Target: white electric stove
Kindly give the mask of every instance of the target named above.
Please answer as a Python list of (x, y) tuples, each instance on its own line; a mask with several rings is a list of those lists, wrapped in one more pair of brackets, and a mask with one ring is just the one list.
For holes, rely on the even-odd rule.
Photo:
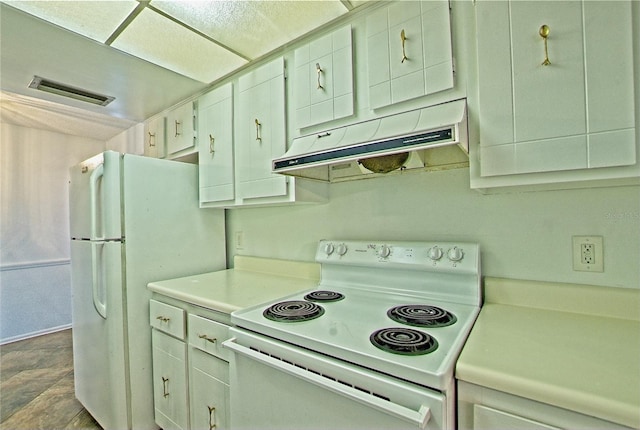
[[(233, 426), (239, 428), (265, 427), (270, 428), (361, 428), (427, 428), (442, 429), (455, 427), (455, 384), (453, 374), (456, 360), (478, 314), (481, 302), (479, 245), (471, 243), (416, 242), (320, 241), (315, 258), (321, 265), (321, 280), (317, 288), (232, 313), (233, 339), (224, 344), (234, 352), (231, 364), (231, 418)], [(324, 413), (314, 413), (312, 405), (326, 404), (343, 411), (337, 418), (328, 419)], [(289, 411), (294, 404), (303, 411), (304, 419), (297, 420)], [(274, 419), (272, 410), (280, 410), (285, 417)], [(252, 393), (264, 393), (251, 404)], [(283, 394), (281, 390), (290, 388), (294, 394)]]

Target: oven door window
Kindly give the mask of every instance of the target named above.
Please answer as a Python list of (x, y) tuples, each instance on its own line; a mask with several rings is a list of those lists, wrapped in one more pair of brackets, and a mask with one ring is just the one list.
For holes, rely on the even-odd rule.
[(270, 348), (270, 354), (240, 345), (232, 339), (224, 344), (234, 352), (231, 362), (231, 419), (235, 429), (331, 429), (442, 429), (447, 428), (444, 397), (441, 393), (393, 379), (323, 357), (313, 355), (278, 344)]

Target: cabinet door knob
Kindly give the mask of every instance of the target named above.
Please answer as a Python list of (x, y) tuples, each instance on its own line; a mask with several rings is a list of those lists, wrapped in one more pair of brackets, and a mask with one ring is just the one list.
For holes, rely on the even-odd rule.
[(405, 31), (403, 28), (400, 35), (401, 39), (402, 47), (402, 53), (403, 57), (402, 58), (401, 63), (403, 63), (408, 59), (406, 55), (405, 48), (405, 42), (408, 38), (406, 36)]
[[(149, 137), (149, 142), (148, 140), (149, 146), (150, 147), (155, 147), (155, 138), (156, 134), (149, 131), (148, 133)], [(152, 143), (152, 139), (153, 137), (153, 141)]]
[(159, 316), (156, 319), (161, 321), (162, 322), (166, 323), (170, 321), (170, 318), (169, 317)]
[(207, 407), (209, 412), (209, 430), (214, 430), (212, 429), (216, 428), (215, 419), (215, 407), (206, 405), (208, 406)]
[(317, 89), (324, 89), (324, 88), (321, 84), (320, 77), (323, 71), (319, 63), (316, 63), (317, 77)]
[(215, 152), (214, 147), (215, 138), (210, 134), (209, 133), (210, 145), (209, 143), (209, 148), (210, 154), (213, 154)]
[(260, 128), (261, 124), (257, 118), (255, 119), (256, 133), (256, 139), (257, 141), (261, 141), (262, 139), (260, 135)]
[(552, 63), (549, 61), (548, 50), (548, 38), (550, 31), (550, 27), (545, 24), (540, 27), (539, 31), (539, 35), (543, 38), (544, 43), (544, 47), (545, 59), (541, 64), (544, 66), (550, 65)]
[(181, 133), (178, 129), (179, 126), (181, 126), (181, 122), (177, 120), (175, 120), (175, 136), (173, 137), (177, 137), (182, 134)]
[(165, 398), (169, 396), (168, 386), (169, 378), (161, 377), (162, 378), (163, 386), (163, 397), (165, 397)]

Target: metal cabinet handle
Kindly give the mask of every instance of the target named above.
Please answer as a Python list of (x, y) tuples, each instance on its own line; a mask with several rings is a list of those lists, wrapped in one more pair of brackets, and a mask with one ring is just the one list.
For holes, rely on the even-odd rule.
[(178, 127), (182, 125), (182, 122), (177, 120), (175, 120), (175, 136), (173, 137), (177, 137), (181, 135), (182, 134), (181, 131), (179, 133)]
[(209, 342), (214, 343), (217, 341), (217, 338), (211, 338), (209, 337), (205, 334), (198, 334), (198, 337), (201, 339), (203, 339)]
[[(149, 131), (148, 133), (149, 137), (149, 142), (148, 140), (149, 147), (155, 147), (156, 145), (155, 138), (156, 134)], [(152, 139), (153, 137), (153, 141), (152, 143)]]
[(161, 377), (162, 378), (163, 386), (163, 397), (165, 397), (165, 398), (169, 396), (168, 386), (169, 378)]
[(541, 64), (544, 66), (550, 65), (552, 63), (549, 61), (548, 50), (548, 38), (550, 31), (550, 27), (545, 24), (540, 27), (539, 31), (539, 35), (543, 38), (544, 43), (544, 47), (545, 59)]
[(162, 322), (166, 323), (170, 321), (170, 318), (169, 317), (159, 316), (156, 319), (161, 321)]
[(257, 118), (255, 119), (256, 131), (256, 139), (257, 141), (261, 141), (262, 139), (260, 135), (260, 130), (261, 124)]
[(207, 406), (209, 413), (209, 430), (214, 430), (212, 429), (216, 428), (215, 419), (215, 410), (216, 408), (212, 406)]
[(210, 138), (209, 146), (209, 150), (210, 154), (214, 154), (215, 150), (214, 149), (214, 145), (215, 139), (210, 133), (209, 135), (209, 140)]
[(319, 63), (316, 63), (317, 79), (317, 89), (324, 89), (324, 88), (321, 84), (320, 77), (323, 72), (323, 71)]
[(401, 63), (403, 63), (409, 58), (406, 56), (405, 47), (405, 42), (408, 38), (406, 36), (405, 31), (406, 30), (402, 29), (400, 34), (402, 46), (402, 53), (403, 57), (402, 58)]

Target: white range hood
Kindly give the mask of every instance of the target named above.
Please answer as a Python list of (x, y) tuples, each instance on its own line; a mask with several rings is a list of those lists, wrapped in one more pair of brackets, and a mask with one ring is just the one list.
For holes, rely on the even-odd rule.
[(273, 160), (272, 164), (273, 172), (313, 179), (332, 182), (378, 175), (362, 166), (362, 160), (405, 153), (409, 153), (406, 160), (395, 172), (402, 172), (408, 169), (428, 167), (428, 149), (457, 146), (453, 151), (448, 151), (444, 164), (468, 164), (468, 148), (466, 106), (466, 99), (460, 99), (442, 104), (378, 118), (299, 137), (293, 140), (291, 147), (282, 157)]

